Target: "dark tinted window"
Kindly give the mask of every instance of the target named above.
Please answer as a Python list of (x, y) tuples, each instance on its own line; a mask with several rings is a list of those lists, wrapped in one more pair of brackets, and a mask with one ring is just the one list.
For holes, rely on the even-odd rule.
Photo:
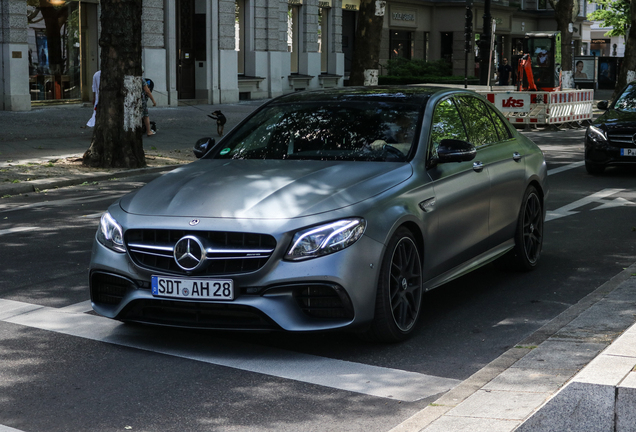
[(470, 96), (461, 96), (457, 98), (459, 110), (466, 126), (468, 135), (468, 141), (477, 147), (485, 145), (490, 143), (499, 141), (499, 136), (490, 115), (488, 107), (478, 98)]
[(437, 158), (437, 149), (440, 143), (444, 139), (454, 139), (466, 141), (468, 140), (465, 129), (455, 103), (450, 99), (446, 99), (437, 105), (434, 112), (431, 131), (430, 157)]
[(618, 110), (632, 112), (636, 112), (636, 85), (633, 84), (628, 86), (624, 92), (620, 95), (615, 104), (614, 108)]
[(245, 124), (235, 131), (222, 142), (211, 157), (219, 159), (283, 159), (328, 160), (396, 161), (405, 160), (414, 144), (416, 131), (420, 114), (418, 105), (376, 102), (311, 101), (268, 106), (249, 119)]
[(508, 121), (500, 116), (492, 106), (488, 106), (490, 114), (501, 141), (506, 140), (511, 138), (511, 134), (509, 129), (506, 124)]

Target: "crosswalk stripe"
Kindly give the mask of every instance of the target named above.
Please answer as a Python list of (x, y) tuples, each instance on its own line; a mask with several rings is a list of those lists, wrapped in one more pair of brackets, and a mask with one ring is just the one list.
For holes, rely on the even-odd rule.
[(411, 402), (445, 392), (459, 384), (458, 380), (328, 358), (217, 338), (211, 338), (205, 344), (182, 340), (178, 341), (171, 340), (169, 345), (159, 335), (154, 336), (143, 328), (132, 328), (113, 320), (93, 315), (40, 306), (9, 300), (0, 299), (0, 320), (6, 322), (112, 344), (129, 347), (272, 376), (379, 397)]

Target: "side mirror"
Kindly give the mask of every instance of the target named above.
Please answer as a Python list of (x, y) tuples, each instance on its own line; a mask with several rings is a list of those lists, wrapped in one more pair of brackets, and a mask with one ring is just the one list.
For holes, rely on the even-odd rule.
[(476, 148), (470, 143), (465, 141), (452, 139), (443, 139), (440, 144), (437, 150), (439, 163), (458, 162), (470, 161), (474, 159), (476, 155)]
[(201, 158), (214, 146), (215, 142), (214, 138), (205, 137), (198, 140), (195, 144), (193, 150), (194, 154), (196, 158)]
[(598, 109), (603, 110), (608, 110), (608, 107), (609, 105), (607, 100), (602, 100), (598, 102), (597, 107)]

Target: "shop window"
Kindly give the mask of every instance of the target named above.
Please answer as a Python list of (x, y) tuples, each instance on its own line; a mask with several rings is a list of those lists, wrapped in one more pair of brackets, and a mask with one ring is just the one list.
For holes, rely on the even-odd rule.
[(328, 65), (329, 43), (329, 20), (330, 8), (319, 7), (318, 26), (318, 37), (319, 51), (321, 54), (321, 73), (328, 73)]
[(245, 73), (245, 8), (246, 4), (245, 0), (235, 0), (235, 50), (238, 51), (238, 73), (242, 75)]
[(28, 2), (27, 7), (29, 58), (30, 92), (32, 101), (47, 101), (77, 99), (81, 99), (80, 34), (79, 29), (80, 3), (75, 1), (71, 2), (41, 1), (36, 3)]
[(288, 50), (291, 54), (291, 73), (299, 73), (299, 40), (300, 38), (299, 29), (300, 7), (294, 6), (288, 6), (288, 25), (287, 40)]
[(390, 42), (389, 40), (390, 48), (390, 59), (395, 59), (400, 58), (411, 59), (413, 55), (412, 32), (391, 30), (390, 35)]

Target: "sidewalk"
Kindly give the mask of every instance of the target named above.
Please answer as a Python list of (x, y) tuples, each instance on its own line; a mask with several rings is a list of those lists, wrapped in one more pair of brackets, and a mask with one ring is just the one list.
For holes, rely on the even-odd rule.
[[(391, 432), (443, 432), (574, 431), (636, 431), (636, 349), (636, 263), (568, 309), (549, 323), (426, 408), (395, 428)], [(10, 164), (45, 163), (55, 158), (80, 157), (90, 145), (92, 129), (83, 127), (91, 114), (91, 108), (78, 105), (34, 109), (30, 112), (0, 112), (0, 170)], [(250, 101), (235, 104), (182, 106), (175, 108), (150, 108), (150, 118), (157, 123), (158, 135), (144, 139), (144, 149), (148, 155), (167, 155), (182, 161), (193, 160), (192, 147), (199, 138), (209, 136), (218, 139), (215, 122), (206, 115), (220, 108), (229, 120), (224, 130), (228, 131), (264, 101)], [(104, 181), (114, 177), (132, 176), (144, 172), (169, 170), (174, 166), (156, 166), (139, 170), (110, 171), (56, 178), (45, 178), (17, 183), (0, 183), (0, 197), (50, 188), (80, 184), (86, 181)], [(597, 92), (596, 99), (609, 98), (611, 91)], [(600, 114), (594, 101), (595, 115)]]
[[(11, 165), (46, 164), (53, 159), (78, 158), (90, 147), (93, 129), (85, 126), (92, 113), (91, 106), (69, 105), (36, 108), (28, 112), (0, 111), (0, 197), (50, 188), (80, 184), (87, 180), (99, 181), (114, 177), (114, 173), (121, 177), (139, 174), (140, 170), (104, 170), (90, 169), (91, 174), (73, 175), (66, 175), (61, 178), (51, 178), (47, 175), (31, 175), (34, 180), (26, 181), (26, 177), (15, 183), (7, 182), (14, 179), (2, 174), (2, 169)], [(196, 141), (202, 137), (211, 137), (219, 140), (215, 121), (206, 116), (216, 110), (221, 110), (227, 117), (225, 128), (226, 133), (265, 101), (247, 101), (234, 104), (214, 105), (186, 105), (173, 108), (150, 108), (150, 119), (156, 122), (158, 131), (156, 135), (143, 138), (143, 144), (150, 168), (146, 168), (144, 172), (169, 170), (168, 166), (159, 167), (154, 158), (160, 156), (176, 159), (178, 164), (195, 160), (192, 150)]]

